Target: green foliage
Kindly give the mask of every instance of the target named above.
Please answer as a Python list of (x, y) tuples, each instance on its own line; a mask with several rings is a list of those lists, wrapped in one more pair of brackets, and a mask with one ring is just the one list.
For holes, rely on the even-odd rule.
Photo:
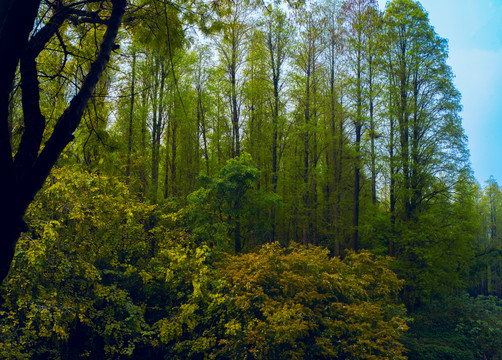
[(173, 228), (174, 219), (169, 215), (161, 215), (156, 207), (141, 202), (130, 195), (126, 186), (115, 178), (88, 173), (74, 166), (54, 170), (50, 181), (29, 209), (29, 222), (31, 230), (19, 242), (11, 275), (2, 288), (3, 302), (1, 310), (0, 327), (2, 334), (0, 357), (12, 359), (63, 358), (142, 358), (157, 348), (161, 332), (162, 319), (183, 315), (183, 306), (190, 298), (200, 298), (207, 277), (206, 250), (191, 247), (180, 230)]
[[(127, 288), (135, 280), (133, 268), (144, 260), (147, 235), (145, 225), (153, 208), (131, 199), (126, 187), (115, 179), (83, 172), (77, 167), (65, 167), (54, 171), (49, 184), (44, 188), (28, 211), (29, 222), (31, 230), (21, 238), (17, 248), (12, 272), (3, 288), (4, 301), (1, 322), (3, 337), (2, 356), (9, 358), (29, 358), (69, 356), (76, 351), (91, 357), (102, 352), (111, 358), (130, 354), (148, 327), (143, 318), (144, 309), (133, 302)], [(73, 348), (62, 345), (76, 343)]]
[(466, 288), (469, 281), (470, 267), (473, 263), (475, 253), (472, 240), (480, 230), (478, 211), (476, 207), (476, 185), (469, 177), (465, 177), (456, 185), (453, 201), (446, 198), (440, 198), (429, 202), (416, 221), (411, 221), (401, 228), (397, 244), (400, 254), (394, 262), (394, 268), (400, 277), (405, 279), (404, 301), (411, 310), (433, 298), (453, 295)]
[(502, 359), (502, 304), (501, 299), (491, 296), (487, 297), (481, 296), (475, 298), (466, 295), (458, 297), (450, 297), (440, 301), (435, 301), (415, 314), (414, 323), (410, 331), (406, 336), (405, 343), (409, 350), (409, 360), (448, 359), (460, 360), (485, 359)]
[[(156, 359), (404, 359), (405, 312), (396, 299), (401, 298), (411, 312), (419, 311), (406, 340), (411, 359), (500, 359), (500, 301), (495, 298), (449, 298), (467, 289), (473, 294), (502, 294), (501, 235), (497, 233), (502, 195), (493, 178), (482, 192), (469, 173), (465, 140), (460, 121), (460, 95), (453, 85), (453, 74), (447, 63), (447, 42), (435, 33), (425, 10), (417, 1), (391, 0), (381, 15), (374, 1), (363, 0), (310, 5), (285, 14), (277, 8), (259, 9), (254, 2), (174, 2), (142, 0), (131, 2), (120, 44), (132, 53), (115, 62), (98, 85), (72, 147), (26, 214), (30, 229), (19, 242), (11, 275), (1, 287), (0, 326), (0, 358), (18, 359), (107, 358)], [(75, 90), (104, 31), (85, 21), (74, 31), (66, 22), (37, 59), (42, 92), (40, 108), (48, 123), (48, 136)], [(20, 92), (12, 94), (9, 123), (14, 151), (23, 133)], [(294, 245), (281, 249), (279, 243), (323, 244), (330, 250)], [(195, 24), (207, 35), (222, 29), (220, 39), (191, 31)], [(372, 250), (358, 254), (346, 250), (353, 246)], [(109, 9), (87, 4), (99, 16)], [(392, 261), (371, 254), (392, 254)], [(104, 98), (115, 93), (113, 105)], [(348, 254), (344, 260), (329, 255)]]
[(476, 255), (471, 265), (471, 281), (469, 288), (469, 293), (478, 294), (502, 296), (502, 268), (501, 264), (502, 260), (501, 256), (502, 252), (502, 239), (500, 231), (497, 230), (501, 221), (502, 193), (495, 179), (490, 178), (483, 189), (478, 189), (478, 195), (477, 210), (479, 214), (480, 229), (475, 240), (473, 241), (473, 245)]
[(188, 196), (188, 207), (182, 211), (185, 218), (187, 230), (194, 235), (194, 240), (223, 249), (233, 245), (238, 253), (236, 243), (246, 239), (248, 240), (242, 244), (244, 248), (250, 248), (267, 240), (271, 227), (267, 214), (270, 209), (277, 206), (280, 198), (274, 194), (261, 191), (255, 189), (259, 174), (259, 170), (255, 167), (249, 154), (244, 154), (237, 158), (230, 159), (227, 163), (213, 178), (202, 174), (199, 178), (202, 187)]
[(186, 244), (173, 244), (168, 248), (164, 249), (152, 263), (155, 270), (153, 277), (149, 282), (157, 285), (151, 286), (155, 291), (155, 296), (151, 295), (154, 302), (154, 309), (160, 316), (152, 326), (155, 336), (155, 345), (160, 347), (157, 352), (170, 359), (178, 359), (197, 358), (197, 354), (207, 354), (216, 346), (220, 325), (217, 315), (219, 310), (224, 308), (222, 288), (223, 282), (219, 279), (211, 265), (214, 255), (207, 246), (193, 247)]
[[(3, 301), (0, 311), (0, 357), (12, 359), (50, 359), (73, 358), (138, 359), (164, 357), (173, 359), (206, 358), (222, 359), (251, 358), (259, 359), (300, 358), (401, 359), (403, 350), (398, 338), (406, 330), (403, 308), (395, 304), (401, 283), (388, 268), (388, 260), (367, 253), (351, 254), (342, 261), (328, 258), (328, 252), (320, 248), (293, 246), (283, 249), (277, 244), (263, 246), (257, 253), (222, 257), (205, 245), (196, 245), (185, 231), (177, 226), (179, 213), (161, 213), (159, 206), (147, 205), (130, 196), (126, 186), (116, 179), (83, 171), (78, 166), (58, 168), (29, 210), (30, 231), (20, 241), (12, 272), (1, 290)], [(231, 162), (218, 179), (213, 191), (221, 190), (220, 197), (230, 192), (246, 195), (242, 190), (258, 172), (245, 156)]]

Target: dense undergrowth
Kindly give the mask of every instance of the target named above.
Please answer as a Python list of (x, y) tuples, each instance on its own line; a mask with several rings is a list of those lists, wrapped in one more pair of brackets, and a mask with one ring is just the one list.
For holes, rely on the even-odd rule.
[(129, 194), (127, 187), (117, 179), (84, 171), (76, 166), (58, 168), (30, 208), (28, 216), (30, 230), (19, 242), (12, 271), (2, 288), (0, 357), (10, 359), (386, 359), (500, 359), (502, 308), (500, 300), (492, 297), (477, 298), (461, 297), (442, 302), (433, 302), (410, 318), (400, 300), (403, 283), (391, 269), (391, 259), (363, 251), (359, 253), (348, 252), (344, 258), (333, 257), (322, 247), (268, 243), (238, 255), (219, 246), (203, 233), (219, 237), (219, 243), (229, 242), (234, 234), (231, 223), (209, 232), (195, 231), (202, 223), (194, 220), (196, 210), (217, 216), (219, 209), (206, 204), (197, 210), (197, 201), (183, 207), (167, 202), (161, 205), (149, 205)]
[(388, 267), (389, 260), (366, 252), (351, 253), (343, 260), (329, 257), (326, 250), (315, 246), (305, 247), (294, 244), (284, 248), (276, 243), (264, 245), (244, 255), (232, 255), (191, 239), (192, 235), (179, 225), (184, 223), (184, 211), (170, 212), (165, 208), (148, 205), (131, 197), (125, 186), (115, 179), (81, 171), (76, 167), (66, 167), (56, 171), (29, 211), (30, 231), (20, 240), (11, 274), (2, 289), (0, 356), (11, 359), (126, 359), (202, 358), (225, 359), (322, 359), (326, 358), (401, 359), (404, 348), (399, 340), (406, 328), (404, 307), (397, 303), (401, 282)]

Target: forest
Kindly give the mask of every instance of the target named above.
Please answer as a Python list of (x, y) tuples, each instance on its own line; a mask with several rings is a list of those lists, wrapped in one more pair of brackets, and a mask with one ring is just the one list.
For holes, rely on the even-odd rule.
[(209, 359), (502, 360), (502, 232), (502, 189), (493, 176), (481, 185), (473, 175), (461, 115), (461, 93), (454, 87), (454, 70), (448, 64), (448, 40), (439, 36), (421, 3), (413, 0), (389, 0), (382, 10), (376, 0), (259, 0), (4, 0), (0, 5), (0, 129), (0, 168), (5, 181), (0, 191), (0, 279), (0, 359)]

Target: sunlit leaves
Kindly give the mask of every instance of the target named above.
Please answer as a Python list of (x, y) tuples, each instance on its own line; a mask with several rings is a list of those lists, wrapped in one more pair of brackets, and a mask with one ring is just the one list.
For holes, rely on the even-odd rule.
[(228, 314), (229, 320), (226, 324), (226, 339), (221, 341), (223, 355), (237, 354), (239, 358), (264, 359), (313, 359), (329, 357), (357, 359), (404, 359), (398, 338), (406, 328), (402, 309), (394, 303), (401, 284), (392, 272), (387, 269), (385, 260), (376, 258), (368, 253), (351, 254), (343, 261), (328, 258), (326, 251), (320, 248), (293, 246), (283, 250), (276, 244), (263, 246), (258, 252), (238, 257), (227, 257), (220, 271), (230, 286), (227, 298), (229, 302)]
[[(4, 314), (1, 320), (3, 330), (9, 328), (9, 336), (5, 337), (6, 344), (30, 357), (49, 351), (46, 347), (51, 341), (62, 344), (74, 341), (75, 337), (83, 337), (87, 340), (82, 342), (75, 351), (87, 352), (103, 351), (110, 356), (117, 354), (131, 354), (141, 334), (147, 327), (143, 317), (144, 310), (131, 299), (127, 286), (135, 277), (126, 274), (129, 268), (145, 262), (147, 232), (144, 225), (153, 207), (132, 201), (126, 187), (114, 179), (88, 174), (75, 167), (59, 169), (53, 173), (50, 184), (46, 186), (28, 211), (31, 229), (19, 242), (14, 262), (14, 269), (4, 288)], [(105, 342), (103, 349), (94, 348), (90, 345), (95, 337), (102, 337)], [(6, 327), (11, 317), (20, 325)], [(65, 347), (55, 347), (54, 351), (64, 355)], [(9, 352), (7, 358), (18, 356)]]

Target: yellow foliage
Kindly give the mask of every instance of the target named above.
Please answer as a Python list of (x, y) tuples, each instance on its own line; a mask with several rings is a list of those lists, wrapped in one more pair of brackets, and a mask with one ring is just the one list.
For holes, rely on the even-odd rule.
[(354, 359), (405, 359), (404, 348), (399, 339), (406, 328), (403, 308), (395, 303), (401, 284), (395, 274), (387, 268), (389, 260), (377, 257), (367, 252), (349, 254), (343, 261), (338, 258), (330, 259), (325, 249), (295, 245), (283, 250), (278, 244), (269, 244), (262, 247), (258, 252), (239, 256), (228, 256), (218, 267), (222, 277), (228, 282), (226, 299), (228, 316), (234, 317), (226, 326), (225, 339), (219, 342), (222, 346), (221, 353), (237, 358), (264, 359), (319, 359), (328, 357)]

